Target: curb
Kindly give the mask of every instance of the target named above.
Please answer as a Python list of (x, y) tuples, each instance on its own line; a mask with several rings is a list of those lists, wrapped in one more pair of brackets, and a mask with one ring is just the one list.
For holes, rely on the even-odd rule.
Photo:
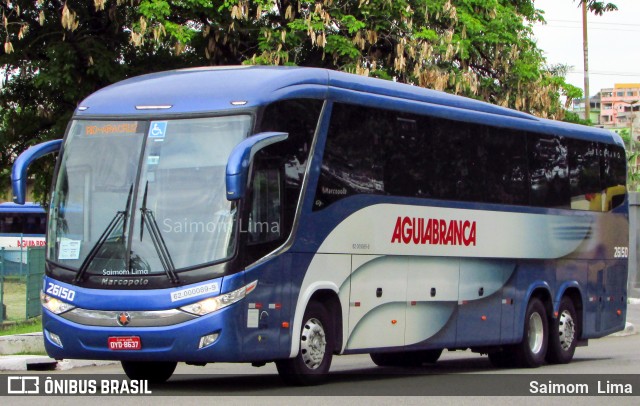
[(116, 364), (117, 361), (75, 360), (67, 360), (57, 361), (45, 355), (24, 355), (29, 353), (40, 354), (46, 354), (44, 346), (43, 332), (5, 336), (0, 336), (0, 371), (25, 371), (29, 370), (38, 371), (67, 370), (78, 367), (107, 365)]
[(45, 352), (43, 334), (42, 332), (35, 332), (37, 333), (32, 333), (4, 336), (0, 336), (0, 354), (4, 355), (27, 354), (44, 354)]
[(117, 361), (78, 360), (67, 360), (57, 361), (46, 356), (32, 355), (7, 355), (9, 356), (0, 355), (0, 371), (64, 371), (79, 367), (112, 365), (117, 363)]
[(626, 322), (625, 328), (621, 331), (612, 334), (609, 336), (618, 337), (623, 337), (637, 334), (638, 333), (635, 327), (632, 323)]

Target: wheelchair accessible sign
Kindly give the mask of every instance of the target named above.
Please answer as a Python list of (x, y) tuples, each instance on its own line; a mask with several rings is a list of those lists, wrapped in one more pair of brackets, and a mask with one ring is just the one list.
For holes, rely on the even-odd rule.
[(159, 122), (152, 122), (149, 130), (148, 137), (151, 138), (164, 138), (166, 133), (167, 123), (167, 121), (161, 121)]

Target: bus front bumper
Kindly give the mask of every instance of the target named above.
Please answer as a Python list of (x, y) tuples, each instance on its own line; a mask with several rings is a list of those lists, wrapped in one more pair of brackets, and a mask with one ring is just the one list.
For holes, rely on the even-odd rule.
[[(199, 362), (243, 362), (242, 340), (234, 333), (240, 330), (239, 322), (243, 319), (239, 306), (231, 306), (216, 312), (174, 325), (155, 327), (104, 327), (84, 325), (68, 320), (43, 308), (43, 327), (46, 352), (54, 359), (84, 359), (107, 360), (153, 361)], [(111, 343), (123, 342), (117, 346)], [(114, 312), (114, 318), (119, 316)]]

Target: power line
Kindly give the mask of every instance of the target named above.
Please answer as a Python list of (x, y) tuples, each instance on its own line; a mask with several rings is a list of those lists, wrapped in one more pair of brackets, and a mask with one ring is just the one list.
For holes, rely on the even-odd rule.
[[(640, 24), (636, 23), (621, 23), (603, 22), (589, 21), (589, 26), (596, 25), (602, 25), (623, 26), (629, 26), (636, 27), (640, 28)], [(546, 19), (547, 23), (552, 22), (571, 23), (575, 23), (581, 26), (582, 22), (578, 20), (558, 20), (552, 19), (554, 20), (547, 20)]]
[[(640, 72), (603, 72), (593, 71), (589, 70), (590, 75), (611, 76), (636, 76), (640, 77)], [(585, 72), (583, 71), (570, 70), (566, 72), (568, 73), (575, 74), (582, 74)]]
[[(628, 32), (640, 32), (640, 29), (635, 30), (631, 29), (617, 29), (605, 28), (593, 27), (589, 26), (589, 31), (593, 30), (602, 31)], [(554, 26), (548, 26), (548, 28), (557, 29), (581, 29), (582, 27), (578, 25), (574, 26), (552, 25)], [(640, 26), (635, 26), (639, 28), (640, 28)]]

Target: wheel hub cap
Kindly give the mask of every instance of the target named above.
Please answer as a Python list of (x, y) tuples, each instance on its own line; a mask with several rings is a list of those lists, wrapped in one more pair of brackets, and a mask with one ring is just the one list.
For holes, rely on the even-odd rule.
[(559, 341), (562, 349), (565, 351), (569, 350), (574, 340), (575, 336), (575, 324), (570, 312), (565, 310), (561, 314), (558, 321), (559, 329)]
[(542, 348), (543, 344), (544, 330), (543, 324), (541, 316), (537, 313), (533, 313), (530, 317), (529, 322), (529, 326), (528, 339), (529, 347), (532, 353), (536, 354), (540, 352)]
[(326, 346), (326, 336), (322, 325), (319, 320), (312, 318), (305, 323), (301, 337), (301, 350), (302, 360), (309, 369), (317, 369), (324, 358)]

